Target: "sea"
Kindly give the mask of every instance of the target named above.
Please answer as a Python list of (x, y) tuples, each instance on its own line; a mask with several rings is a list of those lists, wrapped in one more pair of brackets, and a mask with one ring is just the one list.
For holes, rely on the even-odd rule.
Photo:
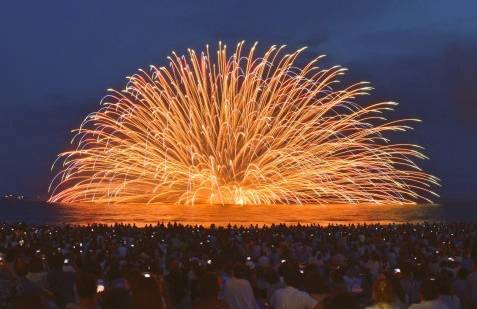
[(161, 223), (176, 223), (209, 226), (213, 224), (217, 226), (238, 225), (246, 226), (279, 224), (296, 225), (318, 224), (322, 225), (335, 224), (355, 224), (362, 223), (375, 224), (433, 222), (477, 222), (477, 204), (415, 205), (304, 205), (247, 205), (243, 206), (233, 205), (188, 205), (104, 204), (78, 204), (72, 205), (50, 204), (45, 202), (31, 201), (1, 200), (0, 205), (0, 222), (13, 223), (22, 222), (32, 224), (62, 225), (66, 224), (75, 225), (127, 223), (139, 226)]

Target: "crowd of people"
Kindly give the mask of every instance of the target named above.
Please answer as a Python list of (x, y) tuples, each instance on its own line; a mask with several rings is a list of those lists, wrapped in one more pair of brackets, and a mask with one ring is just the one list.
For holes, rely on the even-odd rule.
[(274, 225), (266, 227), (250, 226), (206, 227), (169, 224), (141, 227), (119, 224), (115, 225), (65, 226), (30, 225), (20, 224), (0, 224), (0, 308), (125, 308), (216, 308), (245, 309), (274, 308), (278, 309), (333, 308), (438, 308), (477, 308), (477, 224), (463, 223), (424, 223), (420, 224), (296, 226)]

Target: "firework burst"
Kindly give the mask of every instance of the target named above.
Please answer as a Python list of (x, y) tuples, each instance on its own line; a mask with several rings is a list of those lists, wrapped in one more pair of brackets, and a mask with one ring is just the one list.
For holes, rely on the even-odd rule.
[(337, 78), (346, 71), (338, 65), (324, 70), (317, 67), (320, 56), (300, 68), (294, 65), (303, 48), (291, 54), (283, 54), (284, 47), (273, 46), (260, 57), (256, 56), (256, 45), (245, 52), (243, 42), (238, 44), (233, 53), (229, 56), (225, 45), (220, 44), (214, 56), (208, 48), (200, 54), (190, 49), (187, 57), (171, 54), (169, 67), (151, 67), (149, 73), (141, 70), (131, 78), (123, 91), (110, 90), (110, 94), (103, 99), (100, 110), (88, 115), (71, 140), (76, 149), (59, 154), (60, 167), (50, 186), (51, 202), (176, 203), (262, 204), (289, 203), (407, 203), (430, 200), (433, 185), (438, 185), (438, 179), (422, 171), (413, 161), (426, 158), (417, 145), (391, 143), (384, 135), (389, 132), (407, 130), (415, 119), (389, 121), (382, 115), (393, 108), (397, 103), (384, 102), (362, 107), (354, 102), (356, 97), (367, 94), (370, 89), (367, 83), (360, 82), (336, 91)]

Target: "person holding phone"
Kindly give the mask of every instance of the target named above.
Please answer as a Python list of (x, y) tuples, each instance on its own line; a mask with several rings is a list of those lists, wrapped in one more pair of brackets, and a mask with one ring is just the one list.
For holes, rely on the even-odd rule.
[(61, 306), (64, 306), (68, 303), (74, 303), (75, 299), (74, 288), (76, 277), (76, 273), (63, 270), (64, 262), (64, 258), (62, 254), (53, 254), (48, 259), (48, 265), (51, 267), (47, 275), (47, 279), (49, 288), (54, 295), (57, 303)]
[(272, 308), (279, 309), (318, 309), (323, 306), (306, 292), (302, 291), (297, 288), (299, 284), (301, 275), (300, 270), (297, 264), (291, 261), (287, 261), (281, 265), (280, 272), (287, 286), (284, 288), (276, 290), (272, 296), (270, 301)]
[(396, 291), (395, 290), (393, 285), (389, 279), (384, 276), (380, 276), (375, 283), (373, 287), (373, 295), (372, 293), (373, 300), (373, 304), (365, 309), (380, 309), (384, 308), (389, 309), (403, 309), (406, 307), (400, 301)]
[(150, 309), (148, 308), (161, 309), (170, 308), (171, 306), (164, 283), (161, 277), (153, 273), (149, 272), (143, 272), (137, 279), (132, 286), (132, 295), (133, 305), (135, 309)]
[(100, 309), (98, 302), (97, 296), (97, 292), (98, 288), (97, 283), (95, 276), (89, 273), (82, 272), (77, 275), (76, 280), (76, 291), (79, 298), (78, 302), (74, 304), (71, 303), (66, 306), (67, 309)]
[(220, 289), (219, 278), (216, 273), (207, 272), (199, 278), (198, 290), (199, 294), (197, 298), (193, 301), (192, 306), (193, 309), (211, 309), (209, 308), (218, 309), (228, 309), (230, 308), (226, 302), (218, 298)]

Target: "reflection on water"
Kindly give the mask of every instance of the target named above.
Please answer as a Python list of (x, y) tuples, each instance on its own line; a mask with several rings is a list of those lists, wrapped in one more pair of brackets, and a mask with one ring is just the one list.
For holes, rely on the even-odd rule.
[(7, 222), (19, 222), (53, 224), (82, 224), (97, 223), (112, 224), (117, 222), (134, 223), (140, 226), (162, 222), (178, 222), (186, 224), (199, 224), (207, 226), (213, 223), (221, 226), (229, 224), (245, 225), (256, 224), (260, 225), (277, 223), (294, 224), (304, 224), (317, 223), (321, 224), (336, 223), (393, 223), (432, 221), (472, 221), (477, 222), (477, 209), (469, 205), (449, 205), (445, 206), (431, 205), (404, 206), (386, 205), (283, 205), (244, 206), (228, 205), (224, 206), (216, 205), (146, 205), (142, 204), (110, 205), (53, 205), (36, 202), (14, 202), (0, 201), (0, 221)]

